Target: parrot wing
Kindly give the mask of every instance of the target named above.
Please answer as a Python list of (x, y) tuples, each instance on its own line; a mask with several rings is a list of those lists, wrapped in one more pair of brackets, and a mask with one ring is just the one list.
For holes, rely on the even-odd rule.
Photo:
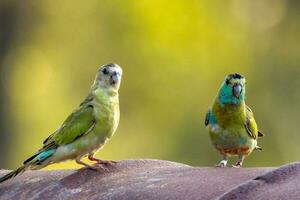
[(256, 137), (262, 137), (263, 135), (263, 133), (258, 130), (256, 122), (254, 118), (254, 116), (252, 111), (247, 105), (246, 107), (246, 120), (245, 125), (244, 123), (247, 132), (251, 138), (256, 139), (258, 138)]
[(24, 165), (28, 164), (41, 154), (45, 156), (40, 159), (45, 160), (53, 154), (53, 149), (56, 149), (59, 145), (63, 145), (68, 144), (74, 141), (84, 135), (92, 131), (95, 125), (95, 119), (93, 115), (93, 109), (94, 109), (92, 105), (82, 105), (76, 110), (68, 117), (60, 128), (52, 134), (43, 142), (44, 146), (35, 154), (23, 162)]
[(63, 145), (71, 143), (82, 136), (92, 131), (95, 125), (96, 121), (94, 117), (93, 112), (94, 109), (92, 105), (87, 105), (89, 106), (82, 105), (76, 110), (68, 117), (60, 128), (46, 139), (43, 144), (45, 146), (41, 149), (44, 149), (50, 146), (56, 145)]

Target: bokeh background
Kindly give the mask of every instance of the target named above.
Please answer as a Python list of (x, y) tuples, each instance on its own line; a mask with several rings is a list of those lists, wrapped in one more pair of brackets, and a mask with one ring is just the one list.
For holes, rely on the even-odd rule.
[[(247, 77), (247, 103), (253, 110), (260, 128), (267, 136), (258, 142), (265, 149), (261, 152), (255, 152), (245, 162), (245, 166), (277, 166), (300, 159), (299, 111), (300, 107), (300, 1), (282, 0), (172, 0), (125, 0), (54, 1), (50, 0), (34, 1), (0, 0), (0, 168), (15, 168), (25, 159), (41, 147), (42, 141), (57, 128), (72, 111), (86, 96), (99, 66), (105, 63), (117, 63), (123, 67), (124, 75), (120, 93), (121, 119), (119, 127), (114, 137), (97, 156), (104, 159), (115, 159), (155, 158), (181, 162), (196, 166), (211, 166), (219, 161), (219, 156), (210, 143), (207, 131), (204, 126), (204, 116), (226, 74), (234, 72), (239, 72)], [(52, 166), (47, 169), (80, 167), (73, 162), (67, 162)]]

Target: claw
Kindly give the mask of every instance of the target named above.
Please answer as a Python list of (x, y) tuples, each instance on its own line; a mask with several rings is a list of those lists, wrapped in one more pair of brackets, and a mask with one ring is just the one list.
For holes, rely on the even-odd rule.
[(115, 161), (99, 160), (98, 159), (97, 164), (102, 165), (107, 165), (112, 166), (117, 164), (117, 162)]
[(84, 162), (79, 159), (78, 160), (77, 158), (76, 163), (84, 166), (88, 169), (98, 171), (98, 168), (94, 166), (88, 164)]
[(111, 166), (116, 164), (118, 162), (114, 161), (111, 161), (103, 160), (96, 158), (95, 158), (93, 154), (89, 154), (88, 157), (89, 160), (97, 162), (98, 165), (110, 165)]
[(242, 166), (245, 156), (243, 155), (239, 155), (238, 158), (239, 156), (238, 160), (235, 165), (234, 165), (231, 167), (238, 168), (242, 168)]
[(223, 160), (221, 161), (220, 162), (220, 163), (214, 166), (218, 167), (223, 168), (227, 166), (227, 160)]
[(101, 164), (97, 164), (96, 163), (95, 168), (97, 168), (97, 171), (102, 171), (107, 172), (110, 170), (105, 166), (104, 166)]
[(240, 162), (238, 162), (234, 165), (231, 166), (234, 168), (242, 168), (242, 163)]
[(79, 164), (84, 166), (88, 169), (96, 171), (105, 171), (105, 172), (109, 171), (107, 167), (109, 165), (114, 165), (117, 163), (114, 161), (105, 161), (97, 159), (97, 164), (93, 166), (88, 164), (84, 162), (79, 159), (78, 159), (75, 161)]

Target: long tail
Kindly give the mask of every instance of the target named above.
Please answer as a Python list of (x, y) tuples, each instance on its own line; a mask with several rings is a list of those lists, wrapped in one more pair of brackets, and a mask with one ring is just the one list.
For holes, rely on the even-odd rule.
[(40, 151), (31, 157), (24, 161), (23, 166), (22, 166), (15, 170), (7, 174), (2, 177), (0, 177), (0, 183), (1, 183), (14, 177), (24, 172), (28, 169), (39, 169), (44, 167), (48, 165), (49, 162), (45, 161), (53, 155), (56, 149), (50, 149), (46, 150)]
[(24, 166), (22, 166), (17, 169), (7, 174), (0, 178), (0, 183), (1, 183), (14, 177), (22, 173), (26, 170), (26, 167)]

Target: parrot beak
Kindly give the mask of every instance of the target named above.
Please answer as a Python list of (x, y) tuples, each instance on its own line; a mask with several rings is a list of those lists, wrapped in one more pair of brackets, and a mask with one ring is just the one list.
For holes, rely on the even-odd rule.
[(236, 84), (234, 85), (232, 90), (234, 90), (232, 92), (234, 97), (239, 98), (242, 91), (242, 85), (240, 84)]
[(120, 74), (119, 74), (115, 72), (114, 72), (112, 76), (110, 78), (110, 84), (113, 85), (114, 85), (120, 81)]

